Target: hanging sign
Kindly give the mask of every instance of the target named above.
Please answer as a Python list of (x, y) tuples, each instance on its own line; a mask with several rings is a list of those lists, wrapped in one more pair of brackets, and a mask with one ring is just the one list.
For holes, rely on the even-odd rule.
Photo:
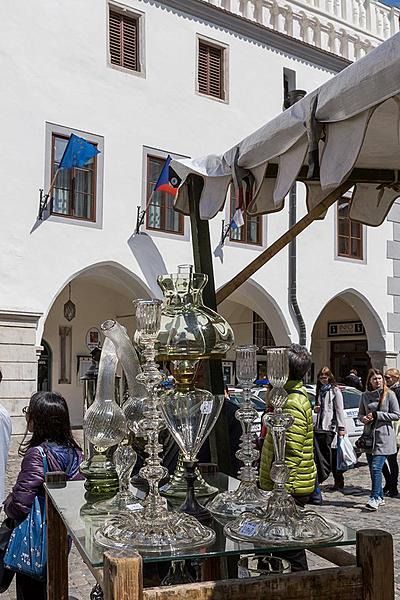
[(346, 336), (350, 335), (354, 336), (361, 335), (365, 335), (365, 329), (361, 321), (347, 321), (343, 322), (328, 322), (328, 337), (341, 336)]
[(101, 333), (99, 329), (94, 327), (89, 329), (86, 335), (86, 345), (89, 351), (91, 351), (95, 348), (101, 346)]

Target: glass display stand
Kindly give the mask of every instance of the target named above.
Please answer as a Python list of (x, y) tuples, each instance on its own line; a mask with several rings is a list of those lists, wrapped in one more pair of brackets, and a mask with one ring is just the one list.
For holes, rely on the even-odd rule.
[[(50, 498), (78, 549), (87, 564), (92, 568), (102, 567), (104, 549), (95, 543), (94, 534), (106, 521), (107, 515), (101, 514), (89, 503), (85, 499), (85, 490), (83, 481), (67, 482), (64, 488), (53, 488), (45, 486)], [(229, 539), (224, 533), (223, 526), (215, 520), (210, 526), (217, 537), (212, 545), (195, 548), (186, 548), (173, 552), (168, 555), (164, 553), (154, 553), (148, 554), (141, 552), (144, 562), (152, 562), (183, 559), (203, 559), (233, 555), (254, 554), (264, 554), (269, 551), (273, 552), (278, 546), (272, 543), (258, 545)], [(314, 543), (310, 541), (306, 543), (295, 543), (279, 546), (279, 550), (298, 548), (310, 548), (351, 545), (355, 543), (356, 537), (355, 531), (345, 526), (341, 526), (342, 539), (329, 542)], [(207, 475), (207, 481), (222, 491), (229, 489), (234, 490), (239, 485), (239, 481), (223, 474)], [(144, 499), (144, 493), (138, 489), (131, 488), (140, 502)]]

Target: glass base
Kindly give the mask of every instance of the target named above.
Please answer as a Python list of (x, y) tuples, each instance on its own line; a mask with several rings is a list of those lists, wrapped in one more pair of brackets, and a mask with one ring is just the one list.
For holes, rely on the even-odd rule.
[(245, 513), (233, 521), (226, 524), (224, 528), (225, 534), (232, 539), (249, 542), (253, 544), (267, 544), (272, 543), (286, 545), (291, 543), (296, 544), (325, 542), (338, 540), (342, 537), (343, 531), (339, 526), (325, 519), (313, 511), (305, 510), (297, 506), (294, 500), (286, 491), (274, 490), (271, 495), (267, 509), (263, 515), (252, 513)]
[(80, 466), (80, 471), (85, 478), (84, 488), (91, 494), (96, 495), (100, 495), (118, 492), (119, 486), (119, 481), (115, 466), (105, 455), (97, 454), (87, 461), (82, 462)]
[(259, 513), (264, 514), (268, 504), (271, 493), (260, 490), (254, 482), (241, 482), (237, 490), (223, 492), (219, 494), (207, 504), (207, 509), (211, 512), (214, 517), (222, 519), (229, 519), (236, 518), (245, 512)]
[(95, 541), (100, 545), (107, 548), (136, 550), (143, 554), (169, 554), (187, 548), (203, 547), (211, 544), (215, 541), (216, 535), (214, 531), (198, 522), (195, 518), (183, 513), (161, 511), (156, 518), (148, 516), (142, 513), (120, 515), (111, 517), (95, 534)]
[(123, 511), (129, 512), (143, 509), (143, 505), (132, 492), (118, 492), (116, 495), (109, 499), (101, 501), (96, 502), (93, 506), (98, 512), (111, 513), (119, 513)]
[[(170, 499), (183, 499), (186, 497), (187, 489), (187, 484), (185, 478), (185, 471), (183, 465), (183, 461), (179, 462), (169, 483), (160, 488), (160, 494)], [(196, 467), (195, 471), (196, 475), (195, 486), (195, 491), (196, 497), (201, 498), (205, 501), (205, 499), (213, 496), (218, 493), (218, 488), (215, 487), (207, 483), (203, 477), (199, 469)]]

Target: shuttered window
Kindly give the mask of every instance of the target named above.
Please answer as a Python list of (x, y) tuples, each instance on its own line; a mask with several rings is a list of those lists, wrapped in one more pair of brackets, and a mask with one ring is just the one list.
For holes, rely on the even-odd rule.
[(224, 67), (223, 63), (224, 57), (224, 49), (216, 46), (210, 45), (199, 39), (198, 66), (198, 92), (221, 99), (224, 99), (224, 84), (223, 77)]
[(110, 9), (109, 16), (109, 40), (110, 60), (111, 64), (123, 67), (135, 71), (140, 71), (138, 56), (139, 52), (138, 43), (138, 18), (130, 14), (120, 13), (114, 10)]
[(338, 255), (345, 257), (363, 260), (363, 228), (361, 224), (353, 221), (349, 218), (349, 209), (350, 203), (349, 199), (343, 197), (338, 200), (338, 210), (337, 215), (338, 221), (337, 225), (338, 237)]

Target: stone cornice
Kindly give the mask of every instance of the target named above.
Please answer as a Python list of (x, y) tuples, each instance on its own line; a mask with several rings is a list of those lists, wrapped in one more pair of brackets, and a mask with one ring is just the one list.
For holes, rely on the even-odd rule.
[(242, 36), (263, 44), (283, 53), (305, 61), (334, 73), (339, 72), (349, 65), (351, 61), (287, 35), (269, 28), (258, 23), (210, 4), (201, 0), (159, 0), (155, 2), (150, 0), (152, 4), (168, 7), (174, 10), (216, 25), (222, 29), (231, 31)]

